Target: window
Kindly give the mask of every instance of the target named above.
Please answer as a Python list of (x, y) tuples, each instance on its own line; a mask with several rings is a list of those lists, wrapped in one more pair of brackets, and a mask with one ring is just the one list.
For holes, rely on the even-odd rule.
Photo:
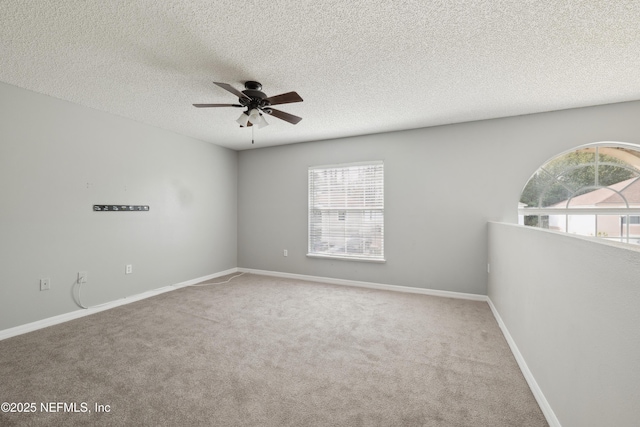
[(309, 168), (309, 223), (308, 256), (314, 256), (384, 262), (384, 232), (383, 161), (314, 167)]
[(527, 183), (522, 193), (519, 205), (519, 223), (525, 225), (633, 244), (640, 244), (640, 151), (637, 147), (620, 143), (603, 143), (585, 146), (557, 156), (539, 168)]
[[(632, 224), (640, 224), (640, 216), (630, 216), (629, 219), (629, 223)], [(621, 218), (622, 224), (626, 224), (627, 217), (623, 216), (621, 216)]]

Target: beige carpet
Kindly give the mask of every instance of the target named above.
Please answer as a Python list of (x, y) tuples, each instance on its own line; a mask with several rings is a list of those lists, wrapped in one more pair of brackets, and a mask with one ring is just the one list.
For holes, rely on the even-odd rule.
[[(486, 303), (290, 280), (245, 274), (224, 285), (185, 288), (0, 342), (0, 402), (36, 403), (36, 413), (0, 413), (0, 426), (24, 425), (231, 426), (541, 426), (547, 425)], [(108, 405), (109, 412), (96, 413), (95, 404)], [(59, 412), (44, 413), (42, 404)]]

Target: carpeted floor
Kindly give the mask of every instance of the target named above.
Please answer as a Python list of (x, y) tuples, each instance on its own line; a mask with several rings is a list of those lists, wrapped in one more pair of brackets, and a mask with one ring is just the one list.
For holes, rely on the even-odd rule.
[(34, 332), (0, 341), (0, 402), (15, 402), (14, 409), (36, 409), (33, 413), (0, 413), (0, 426), (25, 425), (247, 426), (548, 426), (487, 304), (480, 302), (324, 284), (246, 274), (225, 284), (185, 288)]

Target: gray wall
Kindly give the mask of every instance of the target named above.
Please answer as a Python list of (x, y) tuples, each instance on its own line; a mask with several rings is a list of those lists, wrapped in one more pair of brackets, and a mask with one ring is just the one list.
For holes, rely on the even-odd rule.
[[(95, 305), (237, 267), (237, 152), (4, 84), (0, 85), (0, 330), (76, 310), (71, 291), (78, 271), (87, 271), (89, 281), (83, 288), (84, 304)], [(152, 209), (147, 213), (97, 213), (92, 211), (92, 204), (146, 204)], [(52, 278), (52, 290), (39, 292), (40, 277)], [(125, 264), (133, 264), (133, 275), (124, 275)]]
[[(461, 292), (485, 294), (487, 287), (486, 265), (487, 253), (486, 222), (490, 220), (517, 222), (517, 204), (522, 189), (533, 172), (548, 159), (561, 152), (580, 145), (607, 140), (640, 143), (640, 102), (634, 102), (596, 107), (406, 131), (243, 151), (239, 155), (239, 204), (238, 259), (239, 267)], [(360, 161), (385, 160), (385, 241), (386, 263), (382, 264), (307, 258), (307, 170), (309, 166)], [(283, 249), (288, 249), (289, 257), (283, 257)]]
[[(93, 305), (237, 267), (481, 294), (486, 294), (486, 220), (516, 222), (516, 202), (529, 176), (550, 157), (575, 146), (605, 140), (640, 143), (640, 101), (527, 116), (235, 152), (134, 122), (0, 83), (0, 330), (77, 309), (70, 292), (78, 271), (89, 271), (89, 282), (83, 289), (86, 304)], [(314, 165), (351, 162), (366, 160), (384, 160), (386, 201), (386, 264), (379, 264), (307, 258), (307, 167)], [(123, 203), (150, 204), (152, 211), (145, 214), (101, 214), (90, 211), (93, 203)], [(52, 291), (40, 292), (37, 283), (42, 276), (52, 278)], [(134, 275), (123, 275), (124, 264), (134, 265)]]
[(639, 366), (640, 340), (638, 329), (640, 322), (640, 248), (596, 242), (577, 237), (514, 225), (491, 223), (489, 227), (491, 269), (488, 294), (549, 404), (563, 427), (637, 426), (640, 418), (640, 370)]

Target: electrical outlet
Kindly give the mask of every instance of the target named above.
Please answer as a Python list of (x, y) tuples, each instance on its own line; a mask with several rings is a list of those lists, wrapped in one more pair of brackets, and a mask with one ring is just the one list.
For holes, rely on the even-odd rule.
[(88, 276), (86, 271), (80, 271), (82, 272), (78, 272), (77, 281), (78, 284), (82, 284), (87, 282), (87, 278)]
[(126, 265), (125, 270), (125, 274), (132, 274), (132, 265), (128, 264), (130, 265)]
[(286, 249), (284, 249), (283, 254), (284, 257), (287, 257), (288, 255), (288, 250)]
[(44, 279), (40, 279), (40, 289), (41, 291), (50, 290), (50, 279), (48, 278), (42, 278)]

